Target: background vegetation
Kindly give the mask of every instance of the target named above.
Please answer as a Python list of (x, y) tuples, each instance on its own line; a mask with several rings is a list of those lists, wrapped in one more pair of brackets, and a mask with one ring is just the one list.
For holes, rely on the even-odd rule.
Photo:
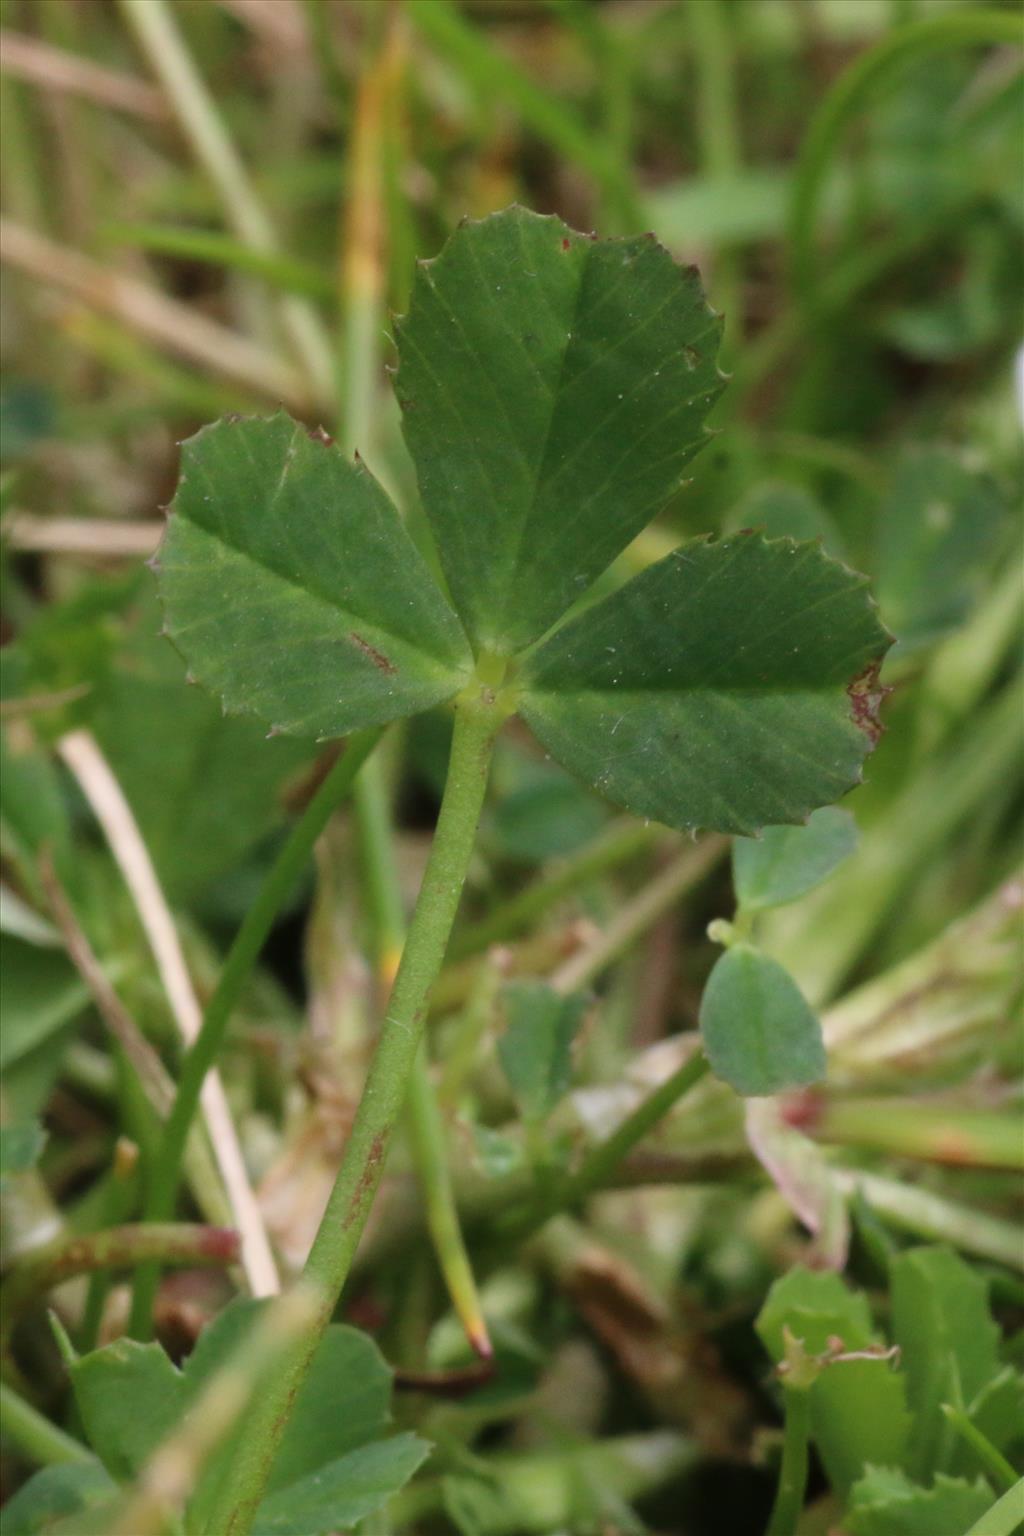
[[(761, 1532), (770, 1521), (785, 1423), (798, 1458), (801, 1416), (781, 1325), (803, 1310), (811, 1353), (882, 1350), (896, 1339), (903, 1361), (844, 1361), (811, 1382), (813, 1458), (800, 1531), (962, 1536), (1019, 1472), (1024, 1251), (1020, 1235), (1021, 57), (1011, 7), (905, 0), (2, 0), (3, 1220), (6, 1264), (1, 1464), (5, 1494), (39, 1468), (82, 1467), (71, 1502), (16, 1494), (10, 1531), (54, 1529), (84, 1493), (85, 1436), (110, 1470), (113, 1443), (68, 1388), (68, 1348), (84, 1354), (126, 1328), (139, 1260), (161, 1259), (156, 1334), (177, 1361), (227, 1302), (239, 1279), (236, 1242), (221, 1230), (241, 1208), (246, 1280), (259, 1291), (302, 1266), (354, 1108), (432, 830), (450, 727), (442, 710), (390, 735), (355, 815), (338, 814), (293, 890), (234, 1013), (208, 1139), (193, 1141), (178, 1223), (149, 1231), (137, 1221), (148, 1160), (181, 1048), (289, 827), (333, 760), (315, 743), (266, 740), (184, 681), (147, 573), (180, 441), (223, 412), (266, 413), (280, 405), (369, 458), (420, 536), (414, 485), (385, 371), (416, 262), (464, 217), (518, 202), (606, 235), (650, 230), (700, 270), (724, 316), (730, 382), (711, 418), (721, 435), (694, 462), (692, 483), (619, 561), (638, 570), (689, 533), (761, 526), (823, 543), (871, 577), (896, 645), (885, 664), (887, 735), (846, 803), (860, 834), (827, 881), (754, 917), (759, 939), (822, 1014), (828, 1084), (781, 1099), (748, 1101), (704, 1081), (552, 1212), (548, 1191), (686, 1059), (716, 951), (706, 927), (736, 910), (728, 846), (623, 819), (512, 730), (501, 741), (470, 886), (436, 998), (430, 1043), (438, 1116), (397, 1146), (343, 1317), (374, 1337), (350, 1371), (378, 1380), (366, 1442), (393, 1418), (434, 1448), (417, 1475), (362, 1530)], [(545, 981), (587, 1008), (563, 1027), (564, 1053), (540, 1064), (509, 1046), (526, 982)], [(42, 1307), (50, 1293), (68, 1334), (63, 1356)], [(135, 825), (159, 886), (146, 883), (132, 843)], [(467, 1237), (470, 1276), (451, 1229), (452, 1205)], [(801, 1483), (774, 1535), (796, 1527)]]

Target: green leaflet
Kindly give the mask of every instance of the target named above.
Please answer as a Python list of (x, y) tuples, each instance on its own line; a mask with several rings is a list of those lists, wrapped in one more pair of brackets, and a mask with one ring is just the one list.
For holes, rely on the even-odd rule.
[(981, 588), (1001, 541), (1006, 541), (1007, 511), (997, 485), (989, 476), (967, 467), (958, 455), (943, 446), (907, 450), (900, 456), (879, 518), (878, 581), (879, 600), (897, 637), (899, 655), (919, 651), (965, 620)]
[(835, 867), (856, 849), (857, 827), (849, 811), (829, 806), (817, 809), (804, 826), (767, 827), (759, 839), (736, 838), (732, 851), (733, 877), (738, 907), (748, 911), (761, 910), (794, 901), (826, 880)]
[(224, 716), (215, 701), (201, 688), (184, 688), (182, 659), (159, 637), (156, 594), (149, 592), (135, 623), (130, 643), (115, 660), (93, 713), (92, 728), (132, 807), (169, 899), (178, 902), (193, 898), (233, 866), (284, 819), (286, 783), (317, 751), (311, 743), (287, 737), (264, 743), (265, 728), (253, 720)]
[(122, 1483), (135, 1476), (163, 1438), (172, 1430), (196, 1394), (184, 1374), (179, 1372), (159, 1345), (122, 1338), (77, 1360), (69, 1372), (87, 1438), (110, 1474)]
[(46, 1142), (47, 1133), (38, 1119), (33, 1118), (8, 1126), (0, 1126), (0, 1187), (9, 1176), (23, 1172), (35, 1166)]
[(900, 1346), (914, 1418), (910, 1470), (921, 1478), (936, 1470), (946, 1470), (957, 1453), (955, 1438), (940, 1409), (943, 1402), (969, 1407), (999, 1373), (999, 1331), (991, 1315), (985, 1283), (950, 1247), (916, 1247), (899, 1254), (891, 1264), (892, 1325), (895, 1342)]
[(571, 1080), (571, 1047), (587, 1007), (587, 999), (581, 993), (563, 997), (543, 982), (524, 980), (510, 983), (502, 991), (508, 1027), (498, 1041), (498, 1054), (507, 1079), (526, 1119), (534, 1122), (544, 1119), (567, 1091)]
[(827, 1064), (820, 1024), (793, 980), (783, 967), (748, 944), (737, 944), (720, 957), (711, 973), (701, 1001), (700, 1027), (712, 1071), (739, 1093), (748, 1096), (769, 1096), (794, 1087), (823, 1080)]
[[(848, 1359), (825, 1366), (810, 1388), (812, 1435), (833, 1488), (843, 1496), (870, 1464), (902, 1466), (910, 1427), (904, 1378), (886, 1358)], [(773, 1284), (756, 1323), (758, 1335), (777, 1364), (784, 1356), (784, 1328), (789, 1330), (811, 1354), (824, 1354), (834, 1339), (841, 1339), (845, 1351), (868, 1351), (875, 1341), (869, 1307), (863, 1294), (849, 1291), (837, 1274), (795, 1267)]]
[(820, 539), (827, 553), (839, 559), (844, 557), (843, 540), (833, 520), (816, 497), (799, 484), (770, 480), (756, 483), (726, 517), (723, 532), (730, 532), (754, 529), (771, 538), (788, 537), (801, 541)]
[(818, 546), (746, 535), (690, 541), (566, 625), (529, 657), (523, 668), (520, 711), (552, 755), (629, 811), (680, 828), (711, 828), (748, 835), (766, 824), (795, 823), (847, 791), (860, 777), (861, 763), (878, 737), (876, 667), (889, 642), (867, 590), (867, 580), (824, 555)]
[(314, 1473), (264, 1500), (257, 1515), (252, 1536), (328, 1536), (342, 1528), (350, 1528), (365, 1516), (379, 1509), (415, 1472), (430, 1453), (430, 1445), (412, 1432), (367, 1444), (318, 1468)]
[(4, 1026), (0, 1034), (0, 1066), (6, 1072), (11, 1066), (61, 1030), (86, 1009), (90, 1000), (88, 990), (64, 955), (46, 950), (5, 933), (0, 938), (0, 958), (4, 979)]
[[(353, 1328), (334, 1324), (325, 1333), (296, 1402), (274, 1464), (266, 1500), (257, 1519), (257, 1529), (266, 1533), (327, 1532), (348, 1525), (376, 1508), (410, 1476), (428, 1452), (429, 1446), (413, 1434), (384, 1439), (390, 1426), (391, 1372), (370, 1337)], [(79, 1358), (71, 1367), (72, 1384), (89, 1441), (109, 1473), (123, 1483), (133, 1479), (196, 1401), (205, 1385), (242, 1350), (267, 1303), (238, 1299), (216, 1316), (179, 1372), (160, 1346), (124, 1339)], [(207, 1462), (188, 1505), (188, 1528), (203, 1529), (218, 1480), (228, 1467), (243, 1424)]]
[(111, 1528), (108, 1518), (104, 1528), (104, 1514), (109, 1515), (109, 1500), (117, 1487), (99, 1462), (91, 1460), (83, 1463), (64, 1463), (46, 1466), (34, 1474), (5, 1504), (3, 1512), (3, 1536), (39, 1536), (60, 1529), (76, 1516), (82, 1517), (87, 1512), (92, 1512), (94, 1531)]
[(201, 431), (183, 446), (181, 477), (158, 561), (167, 632), (185, 657), (194, 676), (221, 696), (228, 712), (256, 714), (276, 731), (325, 739), (418, 712), (454, 695), (467, 676), (469, 658), (464, 636), (387, 496), (361, 464), (350, 464), (332, 444), (316, 439), (282, 413), (268, 420), (223, 420)]
[(715, 360), (722, 325), (707, 305), (695, 269), (679, 267), (651, 235), (597, 242), (560, 222), (514, 206), (477, 223), (463, 223), (434, 261), (419, 264), (408, 314), (395, 328), (400, 361), (396, 384), (405, 434), (452, 597), (475, 646), (513, 655), (548, 629), (662, 507), (678, 487), (684, 467), (706, 440), (704, 418), (723, 385)]
[(870, 1466), (865, 1474), (852, 1489), (848, 1512), (843, 1526), (853, 1536), (940, 1536), (967, 1536), (975, 1522), (993, 1506), (992, 1493), (983, 1480), (951, 1479), (940, 1474), (930, 1488), (913, 1483), (900, 1471), (891, 1467)]

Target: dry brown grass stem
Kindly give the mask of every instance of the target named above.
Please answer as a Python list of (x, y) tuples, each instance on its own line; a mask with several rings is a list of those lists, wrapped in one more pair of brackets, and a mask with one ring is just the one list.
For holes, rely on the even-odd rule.
[(299, 375), (288, 364), (251, 341), (196, 312), (193, 307), (176, 302), (140, 280), (110, 269), (10, 219), (0, 219), (0, 260), (69, 295), (93, 309), (111, 316), (130, 330), (183, 359), (302, 412), (310, 399)]
[(130, 75), (110, 69), (33, 37), (7, 29), (0, 29), (0, 72), (45, 88), (75, 95), (109, 108), (152, 121), (166, 121), (170, 114), (160, 91), (147, 83)]

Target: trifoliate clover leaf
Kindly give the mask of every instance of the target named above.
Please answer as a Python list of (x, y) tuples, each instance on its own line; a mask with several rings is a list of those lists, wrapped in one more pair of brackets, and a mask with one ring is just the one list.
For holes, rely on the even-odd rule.
[(168, 631), (197, 679), (219, 694), (228, 712), (252, 712), (279, 731), (323, 739), (406, 716), (454, 698), (474, 675), (481, 687), (503, 678), (507, 695), (551, 754), (611, 800), (673, 827), (753, 834), (763, 826), (798, 823), (852, 787), (879, 732), (877, 670), (888, 642), (862, 578), (809, 544), (748, 534), (692, 541), (542, 639), (678, 487), (682, 469), (706, 438), (703, 418), (722, 385), (714, 359), (720, 329), (692, 269), (680, 269), (652, 237), (598, 242), (554, 220), (514, 208), (459, 229), (436, 260), (419, 268), (409, 314), (397, 329), (400, 364), (396, 385), (423, 501), (455, 608), (454, 613), (387, 496), (365, 468), (285, 417), (219, 422), (188, 441), (159, 564)]

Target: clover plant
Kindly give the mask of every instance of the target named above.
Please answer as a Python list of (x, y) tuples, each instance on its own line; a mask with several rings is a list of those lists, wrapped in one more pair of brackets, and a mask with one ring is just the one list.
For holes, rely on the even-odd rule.
[[(454, 723), (447, 782), (426, 872), (366, 1089), (306, 1274), (320, 1295), (320, 1326), (295, 1349), (259, 1402), (211, 1513), (208, 1531), (249, 1531), (291, 1403), (334, 1307), (376, 1190), (462, 890), (498, 731), (517, 714), (548, 753), (614, 803), (674, 828), (756, 836), (763, 827), (798, 824), (854, 786), (878, 734), (878, 667), (889, 642), (863, 578), (828, 556), (819, 545), (747, 531), (688, 540), (631, 579), (609, 586), (605, 574), (682, 487), (688, 463), (708, 440), (707, 416), (725, 383), (715, 360), (722, 328), (693, 268), (680, 267), (652, 235), (602, 241), (517, 207), (459, 228), (436, 259), (418, 264), (408, 313), (394, 328), (399, 361), (394, 385), (437, 563), (419, 546), (370, 468), (288, 417), (219, 420), (183, 445), (181, 475), (157, 564), (167, 630), (196, 680), (219, 696), (227, 712), (256, 715), (273, 732), (328, 741), (446, 705)], [(775, 984), (770, 1002), (779, 1033), (764, 1036), (772, 1088), (821, 1074), (823, 1063), (815, 1026)], [(737, 1009), (761, 1007), (763, 967), (746, 944), (715, 983)], [(759, 1086), (765, 1074), (729, 1065), (716, 1006), (717, 1057), (739, 1088)], [(352, 769), (376, 739), (360, 736)]]

